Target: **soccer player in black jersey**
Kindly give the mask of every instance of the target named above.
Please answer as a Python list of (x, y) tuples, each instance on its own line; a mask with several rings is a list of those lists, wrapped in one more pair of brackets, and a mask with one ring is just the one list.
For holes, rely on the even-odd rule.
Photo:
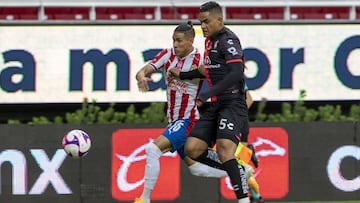
[[(204, 37), (206, 37), (205, 44), (204, 63), (204, 67), (189, 72), (171, 73), (176, 77), (183, 79), (201, 78), (205, 76), (208, 82), (209, 89), (199, 95), (197, 103), (200, 108), (209, 98), (211, 100), (210, 105), (205, 109), (200, 118), (191, 131), (185, 145), (185, 151), (188, 156), (198, 161), (227, 171), (230, 178), (235, 193), (239, 203), (248, 203), (249, 201), (245, 173), (243, 168), (239, 169), (234, 153), (240, 140), (241, 136), (247, 136), (249, 130), (247, 106), (245, 101), (244, 80), (244, 70), (243, 51), (239, 39), (231, 30), (224, 26), (221, 6), (216, 2), (211, 1), (201, 4), (199, 18)], [(213, 160), (211, 156), (208, 152), (208, 148), (216, 143), (217, 151), (221, 164)]]

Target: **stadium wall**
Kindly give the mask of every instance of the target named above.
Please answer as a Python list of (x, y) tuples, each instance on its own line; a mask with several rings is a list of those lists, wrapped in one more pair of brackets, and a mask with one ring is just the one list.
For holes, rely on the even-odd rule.
[[(154, 125), (26, 125), (0, 125), (1, 138), (0, 147), (0, 160), (1, 180), (0, 201), (10, 203), (61, 203), (65, 202), (76, 203), (96, 203), (131, 202), (135, 197), (140, 195), (143, 184), (143, 171), (145, 163), (144, 146), (162, 132), (164, 126)], [(260, 166), (255, 171), (263, 196), (266, 200), (287, 201), (326, 200), (353, 200), (360, 199), (360, 146), (359, 122), (316, 122), (312, 123), (278, 123), (274, 124), (258, 123), (251, 123), (249, 141), (255, 145), (260, 162)], [(176, 153), (167, 153), (160, 159), (161, 169), (159, 179), (153, 194), (154, 202), (172, 202), (176, 203), (197, 202), (212, 203), (217, 202), (230, 203), (234, 197), (232, 191), (228, 188), (226, 178), (221, 180), (197, 177), (191, 175)], [(92, 147), (88, 155), (80, 159), (75, 159), (67, 156), (63, 150), (61, 144), (62, 136), (71, 129), (83, 129), (90, 135), (92, 142)]]
[[(136, 85), (135, 74), (147, 61), (151, 59), (162, 49), (172, 46), (172, 35), (174, 24), (24, 24), (5, 24), (0, 26), (0, 71), (0, 91), (3, 96), (0, 99), (0, 104), (19, 104), (40, 103), (44, 104), (59, 103), (81, 103), (84, 97), (95, 100), (100, 103), (116, 102), (121, 103), (153, 102), (166, 101), (164, 78), (159, 74), (152, 75), (154, 82), (150, 84), (150, 94), (140, 94)], [(247, 69), (245, 72), (247, 84), (250, 90), (254, 90), (253, 97), (256, 102), (265, 99), (269, 101), (298, 101), (300, 90), (306, 90), (306, 101), (359, 101), (360, 89), (360, 80), (358, 64), (360, 64), (359, 50), (360, 46), (359, 23), (308, 23), (277, 23), (231, 24), (227, 25), (240, 37), (243, 46)], [(197, 34), (194, 45), (202, 52), (204, 39), (200, 27), (196, 25)]]

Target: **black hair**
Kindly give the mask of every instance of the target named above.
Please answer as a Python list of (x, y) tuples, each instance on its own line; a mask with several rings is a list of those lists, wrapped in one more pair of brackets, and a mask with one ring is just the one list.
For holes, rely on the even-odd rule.
[(183, 32), (187, 37), (191, 37), (194, 38), (195, 36), (195, 29), (194, 31), (193, 25), (191, 21), (186, 22), (188, 23), (182, 23), (177, 26), (174, 31), (175, 32)]
[(200, 6), (200, 12), (215, 12), (221, 15), (222, 15), (222, 10), (221, 6), (216, 2), (214, 1), (210, 1), (205, 3)]

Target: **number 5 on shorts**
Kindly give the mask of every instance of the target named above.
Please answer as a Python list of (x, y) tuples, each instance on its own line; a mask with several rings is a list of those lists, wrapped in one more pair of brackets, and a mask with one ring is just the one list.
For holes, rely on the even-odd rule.
[(229, 123), (228, 124), (227, 119), (223, 118), (221, 119), (220, 120), (219, 125), (219, 129), (222, 130), (226, 128), (230, 129), (228, 130), (233, 130), (234, 125), (233, 123)]

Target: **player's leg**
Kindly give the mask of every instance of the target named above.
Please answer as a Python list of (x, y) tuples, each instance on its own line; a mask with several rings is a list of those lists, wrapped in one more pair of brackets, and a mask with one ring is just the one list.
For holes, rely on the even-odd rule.
[(180, 119), (169, 124), (167, 128), (161, 136), (160, 136), (146, 147), (146, 162), (144, 180), (144, 189), (142, 193), (141, 198), (137, 198), (138, 202), (135, 201), (135, 203), (149, 203), (150, 199), (151, 193), (155, 185), (159, 175), (160, 168), (160, 164), (159, 160), (160, 156), (166, 152), (171, 151), (173, 152), (184, 146), (186, 139), (185, 133), (192, 123), (189, 119)]
[(219, 113), (218, 126), (216, 144), (216, 148), (219, 158), (228, 174), (234, 191), (239, 203), (245, 202), (249, 202), (247, 182), (244, 167), (240, 165), (240, 169), (237, 161), (235, 157), (235, 152), (240, 141), (240, 136), (248, 133), (248, 120), (247, 115), (241, 116), (240, 108), (238, 103), (234, 102), (231, 106), (221, 109)]
[(222, 164), (218, 159), (216, 154), (213, 158), (213, 154), (208, 154), (208, 147), (214, 145), (216, 138), (215, 133), (217, 129), (216, 123), (217, 125), (217, 113), (216, 115), (217, 110), (215, 106), (211, 105), (202, 115), (200, 119), (196, 123), (192, 129), (186, 141), (185, 146), (185, 152), (187, 156), (194, 160), (218, 169), (223, 169)]
[[(250, 149), (252, 153), (251, 154), (251, 160), (256, 168), (258, 167), (259, 163), (259, 161), (256, 155), (254, 146), (253, 145), (248, 143), (248, 135), (242, 135), (240, 139), (240, 142), (238, 147), (246, 146), (246, 147)], [(240, 146), (241, 145), (243, 146)]]
[(217, 178), (225, 177), (227, 176), (227, 172), (226, 171), (211, 167), (205, 164), (195, 161), (190, 158), (186, 156), (183, 160), (188, 167), (192, 175), (204, 177), (208, 177)]
[(152, 142), (147, 145), (145, 150), (146, 156), (146, 162), (144, 176), (144, 188), (140, 198), (136, 198), (135, 202), (133, 203), (149, 203), (150, 199), (151, 193), (157, 181), (159, 175), (160, 167), (159, 159), (161, 155), (171, 150), (171, 144), (170, 142), (165, 136), (161, 135)]
[(231, 140), (229, 139), (219, 138), (216, 143), (217, 147), (217, 152), (221, 161), (223, 164), (223, 168), (226, 170), (231, 181), (232, 186), (236, 196), (238, 200), (238, 202), (244, 202), (249, 203), (246, 177), (244, 167), (238, 164), (235, 158), (234, 154), (237, 145)]
[(251, 158), (252, 154), (252, 150), (245, 146), (240, 143), (239, 142), (235, 155), (238, 163), (244, 166), (245, 168), (246, 175), (250, 193), (250, 198), (253, 202), (257, 202), (261, 200), (263, 201), (260, 195), (260, 191), (258, 183), (256, 180), (254, 174), (253, 176), (254, 171), (253, 167), (248, 164)]
[(215, 139), (216, 125), (214, 125), (213, 120), (209, 120), (208, 117), (203, 116), (197, 121), (195, 125), (191, 131), (186, 141), (185, 146), (185, 152), (187, 156), (194, 160), (212, 167), (224, 170), (220, 161), (213, 153), (208, 153), (208, 147), (213, 145)]
[(251, 194), (250, 198), (252, 202), (264, 202), (264, 201), (261, 196), (260, 191), (259, 185), (254, 175), (254, 171), (253, 167), (248, 164), (244, 164), (243, 166), (245, 167), (246, 174), (248, 186), (249, 186), (250, 196)]
[(255, 149), (253, 145), (251, 144), (247, 144), (247, 146), (252, 152), (251, 156), (251, 160), (255, 167), (258, 168), (259, 164), (259, 161), (256, 155)]
[(254, 176), (250, 176), (249, 180), (248, 178), (249, 192), (250, 190), (251, 197), (250, 197), (252, 201), (256, 202), (261, 201), (263, 201), (262, 198), (260, 194), (259, 186)]
[[(188, 165), (189, 166), (191, 165), (190, 169), (194, 169), (193, 172), (194, 173), (200, 173), (194, 171), (195, 170), (206, 170), (207, 172), (201, 171), (202, 175), (209, 176), (209, 172), (216, 175), (210, 177), (218, 177), (224, 172), (219, 172), (217, 169), (225, 170), (215, 151), (208, 148), (209, 146), (213, 146), (216, 137), (215, 133), (217, 129), (217, 112), (216, 108), (214, 112), (210, 110), (214, 108), (212, 105), (202, 116), (192, 129), (189, 135), (185, 144), (185, 148), (186, 154), (190, 157)], [(204, 164), (213, 168), (215, 168), (215, 170), (205, 166), (200, 166)], [(194, 160), (199, 164), (192, 165), (195, 163)], [(223, 175), (220, 176), (223, 177)]]

